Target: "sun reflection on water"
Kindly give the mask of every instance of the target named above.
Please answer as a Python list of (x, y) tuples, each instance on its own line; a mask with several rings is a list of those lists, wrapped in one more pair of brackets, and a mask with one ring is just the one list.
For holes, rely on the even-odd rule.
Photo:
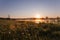
[(35, 23), (40, 23), (41, 21), (42, 20), (37, 20), (36, 18)]

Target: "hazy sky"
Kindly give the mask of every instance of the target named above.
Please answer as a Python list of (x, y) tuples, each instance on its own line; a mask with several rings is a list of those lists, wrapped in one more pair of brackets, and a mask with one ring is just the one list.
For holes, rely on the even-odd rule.
[(7, 17), (8, 13), (11, 17), (33, 17), (37, 14), (38, 14), (42, 17), (49, 16), (49, 17), (53, 17), (60, 16), (60, 1), (58, 0), (0, 0), (0, 17)]

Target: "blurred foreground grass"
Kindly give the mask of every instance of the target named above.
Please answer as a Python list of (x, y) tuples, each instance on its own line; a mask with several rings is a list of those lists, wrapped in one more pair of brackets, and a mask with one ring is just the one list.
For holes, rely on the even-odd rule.
[(47, 23), (39, 23), (39, 24), (32, 22), (19, 21), (18, 23), (18, 21), (10, 20), (0, 20), (0, 40), (60, 40), (60, 25), (59, 24)]

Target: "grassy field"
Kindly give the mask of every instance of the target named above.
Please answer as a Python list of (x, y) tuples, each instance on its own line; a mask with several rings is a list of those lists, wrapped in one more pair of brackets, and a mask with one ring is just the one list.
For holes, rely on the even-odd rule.
[(39, 24), (32, 22), (19, 21), (9, 20), (0, 20), (0, 40), (60, 40), (60, 25), (59, 24), (47, 23), (39, 23)]

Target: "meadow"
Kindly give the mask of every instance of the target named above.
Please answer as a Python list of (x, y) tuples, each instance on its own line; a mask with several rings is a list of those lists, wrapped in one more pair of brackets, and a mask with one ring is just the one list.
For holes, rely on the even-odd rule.
[(0, 40), (60, 40), (60, 24), (46, 23), (37, 23), (24, 21), (20, 21), (10, 20), (0, 20)]

